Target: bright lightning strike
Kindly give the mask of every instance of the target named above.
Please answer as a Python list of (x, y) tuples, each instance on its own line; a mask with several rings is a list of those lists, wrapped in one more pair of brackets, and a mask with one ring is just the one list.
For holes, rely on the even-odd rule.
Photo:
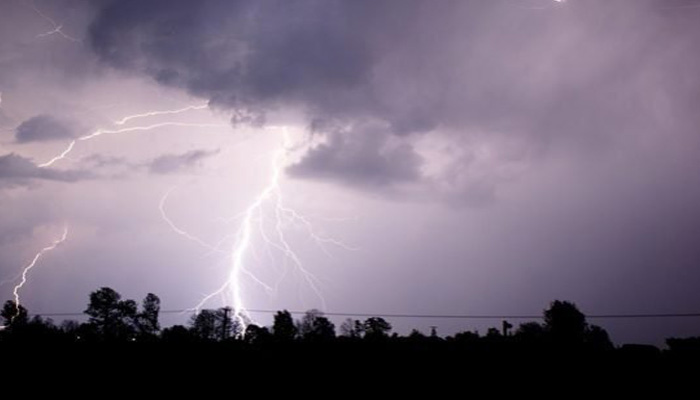
[[(284, 205), (280, 185), (280, 179), (290, 147), (290, 141), (288, 131), (283, 127), (283, 145), (273, 154), (271, 172), (268, 183), (242, 214), (240, 224), (230, 251), (230, 268), (227, 279), (219, 289), (208, 295), (193, 309), (197, 311), (215, 296), (224, 296), (233, 309), (235, 318), (244, 334), (248, 323), (253, 320), (246, 307), (243, 297), (243, 276), (247, 277), (268, 290), (273, 289), (257, 278), (250, 268), (248, 260), (249, 253), (253, 250), (256, 231), (265, 245), (280, 252), (303, 277), (325, 308), (325, 301), (320, 290), (320, 281), (306, 268), (285, 235), (285, 224), (302, 225), (311, 238), (321, 247), (325, 244), (332, 244), (350, 250), (354, 249), (336, 240), (324, 237), (315, 233), (311, 222), (298, 212)], [(271, 206), (272, 212), (265, 212)], [(266, 220), (272, 229), (265, 225)], [(279, 285), (279, 280), (274, 287)]]
[(20, 308), (20, 296), (19, 291), (26, 283), (28, 274), (36, 265), (39, 260), (44, 254), (53, 250), (67, 240), (68, 234), (69, 232), (67, 227), (65, 227), (62, 235), (59, 239), (54, 241), (51, 245), (43, 248), (37, 253), (29, 264), (23, 268), (21, 275), (21, 281), (13, 288), (13, 294), (15, 301), (16, 313), (10, 320), (10, 324), (18, 314), (19, 316)]

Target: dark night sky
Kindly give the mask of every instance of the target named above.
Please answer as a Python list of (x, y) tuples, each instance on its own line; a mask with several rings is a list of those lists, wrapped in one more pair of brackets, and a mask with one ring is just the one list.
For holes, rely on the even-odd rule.
[[(555, 298), (574, 301), (588, 314), (699, 312), (700, 303), (700, 1), (684, 0), (241, 1), (207, 0), (33, 1), (3, 0), (0, 11), (0, 299), (11, 299), (17, 275), (39, 251), (69, 229), (67, 241), (40, 259), (19, 294), (32, 312), (81, 312), (91, 290), (110, 285), (128, 297), (140, 298), (150, 291), (161, 296), (166, 310), (192, 307), (222, 286), (235, 266), (236, 249), (243, 247), (238, 290), (209, 299), (207, 307), (244, 302), (250, 309), (324, 309), (334, 312), (445, 314), (538, 314)], [(599, 321), (617, 342), (663, 343), (664, 337), (700, 335), (700, 319)], [(438, 319), (393, 321), (400, 331), (437, 325), (442, 334), (500, 323)], [(274, 175), (271, 162), (278, 155), (280, 178), (272, 196), (263, 196)], [(81, 137), (61, 161), (41, 166)], [(248, 221), (253, 228), (248, 245), (240, 232)], [(166, 323), (183, 322), (184, 316), (169, 316)], [(248, 220), (245, 211), (263, 198)]]

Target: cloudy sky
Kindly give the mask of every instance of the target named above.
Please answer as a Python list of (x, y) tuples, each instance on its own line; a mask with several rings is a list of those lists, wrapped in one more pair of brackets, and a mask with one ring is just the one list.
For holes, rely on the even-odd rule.
[[(700, 65), (700, 0), (632, 0), (292, 1), (156, 0), (84, 1), (2, 0), (0, 12), (0, 298), (10, 300), (18, 275), (40, 249), (55, 242), (68, 227), (67, 241), (40, 259), (20, 292), (24, 304), (35, 313), (82, 312), (90, 290), (109, 285), (131, 299), (155, 292), (168, 310), (193, 307), (227, 283), (236, 264), (238, 290), (211, 297), (204, 306), (215, 308), (238, 300), (253, 309), (324, 309), (331, 312), (426, 314), (539, 314), (552, 299), (572, 300), (587, 314), (700, 312)], [(700, 319), (599, 320), (617, 342), (661, 343), (666, 336), (700, 335)], [(498, 325), (500, 321), (409, 319), (392, 321), (400, 331), (435, 326), (443, 334)], [(165, 323), (184, 322), (187, 316), (169, 315)], [(252, 314), (262, 323), (269, 323), (269, 315)]]

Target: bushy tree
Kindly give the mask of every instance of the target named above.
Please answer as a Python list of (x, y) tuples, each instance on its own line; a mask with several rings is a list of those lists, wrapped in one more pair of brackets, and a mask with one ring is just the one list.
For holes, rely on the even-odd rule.
[(7, 327), (11, 325), (25, 325), (29, 320), (27, 311), (25, 307), (21, 305), (16, 304), (15, 301), (9, 300), (4, 303), (3, 309), (0, 311), (0, 315), (3, 319), (3, 325)]
[(318, 310), (312, 309), (305, 313), (298, 325), (298, 332), (302, 339), (309, 341), (329, 341), (335, 338), (335, 325)]
[(160, 330), (159, 318), (160, 306), (160, 301), (159, 297), (152, 293), (148, 293), (142, 303), (142, 311), (137, 315), (136, 322), (137, 330), (142, 337), (154, 337)]
[(358, 320), (354, 320), (348, 317), (340, 326), (340, 336), (356, 339), (362, 338), (364, 331), (364, 327), (362, 322)]
[(94, 327), (97, 334), (102, 340), (111, 341), (123, 341), (133, 339), (136, 331), (135, 324), (137, 316), (137, 306), (135, 301), (131, 300), (121, 300), (121, 295), (114, 290), (108, 287), (104, 287), (91, 293), (88, 308), (84, 311), (89, 317), (89, 323)]
[(365, 338), (373, 340), (378, 339), (386, 338), (391, 330), (392, 328), (391, 324), (382, 318), (380, 317), (371, 317), (364, 321), (363, 325)]
[(261, 327), (255, 324), (252, 324), (247, 327), (245, 334), (244, 339), (246, 343), (255, 344), (262, 344), (267, 343), (272, 339), (272, 335), (267, 327)]
[(193, 341), (192, 331), (188, 329), (182, 325), (175, 325), (168, 328), (163, 329), (161, 333), (161, 341), (168, 343), (189, 343)]
[(575, 304), (565, 301), (554, 300), (548, 309), (544, 311), (545, 329), (550, 339), (555, 343), (563, 345), (579, 344), (583, 342), (585, 332), (587, 326), (585, 316), (581, 311), (579, 311)]
[(589, 349), (596, 350), (612, 350), (613, 346), (606, 331), (601, 327), (594, 325), (589, 325), (586, 321), (585, 315), (571, 302), (557, 300), (552, 302), (550, 308), (544, 311), (545, 323), (544, 328), (548, 339), (555, 345), (564, 346), (585, 346)]
[(606, 330), (596, 325), (591, 325), (587, 327), (585, 334), (584, 339), (585, 344), (592, 350), (601, 351), (606, 351), (613, 350), (614, 346)]
[(528, 322), (520, 325), (516, 331), (514, 337), (518, 340), (525, 343), (538, 343), (543, 341), (545, 336), (545, 329), (540, 323), (534, 322)]

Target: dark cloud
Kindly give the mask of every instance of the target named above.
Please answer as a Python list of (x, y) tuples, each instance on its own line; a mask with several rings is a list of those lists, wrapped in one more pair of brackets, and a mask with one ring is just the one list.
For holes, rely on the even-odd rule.
[(348, 129), (336, 129), (327, 134), (328, 141), (311, 149), (305, 157), (298, 163), (289, 167), (288, 171), (292, 176), (333, 180), (359, 185), (384, 186), (407, 182), (414, 182), (420, 179), (420, 170), (421, 158), (410, 145), (403, 143), (395, 144), (390, 141), (385, 129), (378, 126), (355, 126)]
[[(282, 107), (302, 109), (307, 116), (346, 123), (378, 123), (399, 136), (438, 130), (462, 137), (477, 133), (521, 137), (551, 150), (561, 144), (588, 151), (608, 147), (629, 135), (656, 130), (691, 132), (697, 123), (700, 57), (696, 56), (700, 27), (686, 11), (674, 10), (661, 1), (571, 1), (561, 4), (550, 1), (447, 1), (436, 3), (421, 1), (202, 1), (113, 1), (101, 10), (90, 29), (89, 41), (97, 55), (109, 65), (150, 75), (162, 84), (184, 88), (196, 95), (211, 99), (213, 105), (256, 116), (269, 114)], [(296, 176), (338, 178), (354, 182), (363, 177), (374, 183), (393, 181), (386, 178), (405, 166), (388, 167), (377, 152), (369, 156), (367, 151), (377, 139), (360, 133), (356, 139), (332, 134), (328, 143), (310, 152), (307, 159), (291, 170)], [(406, 149), (389, 157), (394, 163), (402, 153), (412, 165), (414, 153)]]
[(151, 173), (162, 174), (166, 174), (178, 172), (195, 167), (207, 158), (211, 157), (219, 153), (219, 150), (203, 150), (199, 149), (180, 154), (169, 154), (158, 157), (151, 161), (145, 164)]
[(132, 174), (145, 171), (155, 174), (168, 174), (181, 172), (198, 167), (205, 159), (216, 155), (220, 152), (218, 149), (214, 150), (197, 149), (183, 153), (175, 154), (165, 154), (152, 159), (141, 161), (135, 161), (131, 160), (127, 157), (117, 156), (107, 156), (100, 154), (93, 154), (80, 159), (80, 166), (81, 170), (99, 171), (99, 176), (103, 178), (123, 178)]
[(131, 165), (126, 157), (106, 156), (99, 154), (93, 154), (88, 156), (81, 158), (81, 163), (85, 163), (91, 168), (99, 168), (117, 166)]
[(15, 137), (17, 142), (21, 143), (58, 140), (70, 138), (74, 137), (73, 127), (67, 122), (50, 115), (37, 115), (23, 122), (16, 128)]
[(0, 186), (9, 186), (22, 185), (34, 180), (44, 180), (68, 182), (74, 182), (86, 179), (91, 178), (92, 174), (88, 172), (75, 170), (57, 170), (49, 168), (40, 168), (29, 159), (13, 153), (0, 156)]

